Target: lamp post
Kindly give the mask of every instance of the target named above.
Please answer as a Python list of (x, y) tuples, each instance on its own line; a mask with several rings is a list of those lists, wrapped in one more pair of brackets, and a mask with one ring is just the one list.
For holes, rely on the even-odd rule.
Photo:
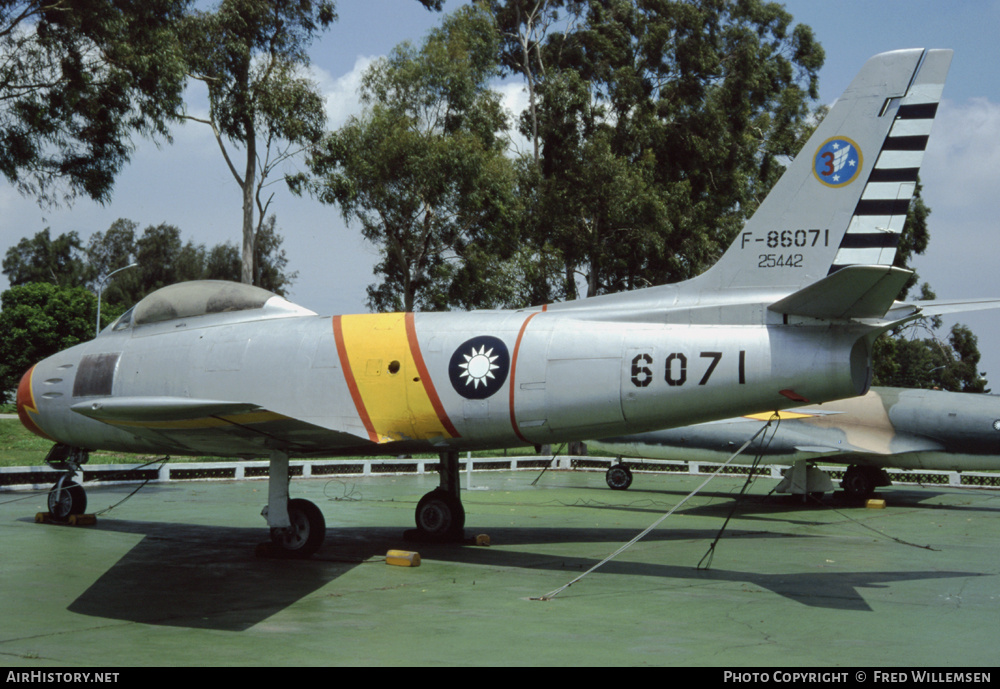
[(98, 284), (97, 303), (97, 315), (95, 333), (95, 337), (99, 334), (100, 328), (101, 300), (101, 296), (104, 286), (108, 280), (117, 273), (130, 268), (135, 267), (139, 264), (137, 263), (133, 263), (124, 267), (117, 269), (100, 280)]

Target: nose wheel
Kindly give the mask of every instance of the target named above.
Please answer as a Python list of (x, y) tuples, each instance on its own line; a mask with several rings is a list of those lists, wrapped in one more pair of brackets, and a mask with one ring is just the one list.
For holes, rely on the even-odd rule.
[(63, 472), (48, 494), (47, 502), (50, 518), (57, 522), (68, 522), (72, 516), (85, 514), (87, 506), (87, 498), (85, 490), (77, 481), (77, 476), (83, 477), (81, 466), (89, 460), (89, 454), (86, 450), (57, 443), (49, 451), (44, 461), (52, 468)]
[(55, 483), (48, 495), (48, 510), (51, 517), (54, 521), (65, 522), (69, 520), (71, 516), (84, 514), (87, 506), (87, 497), (84, 488), (80, 485), (74, 482), (72, 474), (65, 474)]

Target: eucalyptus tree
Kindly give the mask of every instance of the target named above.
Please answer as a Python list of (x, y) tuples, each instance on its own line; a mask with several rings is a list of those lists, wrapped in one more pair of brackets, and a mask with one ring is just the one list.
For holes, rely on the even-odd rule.
[(476, 6), (464, 6), (443, 21), (418, 48), (406, 42), (372, 64), (363, 76), (360, 95), (365, 111), (325, 138), (308, 159), (312, 178), (299, 177), (293, 189), (308, 189), (324, 202), (338, 204), (346, 221), (359, 223), (364, 237), (376, 245), (382, 258), (375, 270), (382, 280), (368, 288), (369, 304), (375, 310), (443, 309), (464, 297), (452, 288), (476, 277), (469, 264), (477, 259), (502, 254), (502, 231), (513, 193), (513, 163), (504, 156), (507, 119), (498, 94), (488, 87), (497, 72), (498, 40), (490, 13)]
[(187, 113), (187, 118), (210, 126), (226, 163), (241, 191), (242, 217), (241, 282), (253, 283), (254, 237), (266, 217), (273, 195), (267, 195), (267, 188), (276, 169), (322, 136), (326, 122), (323, 95), (305, 71), (310, 62), (307, 50), (314, 38), (336, 20), (335, 4), (330, 0), (222, 0), (213, 12), (196, 11), (185, 21), (184, 35), (192, 77), (206, 85), (210, 109), (207, 118)]
[[(553, 287), (553, 297), (574, 298), (581, 274), (588, 295), (689, 278), (711, 264), (781, 173), (780, 158), (794, 154), (803, 127), (807, 124), (824, 53), (808, 27), (794, 24), (782, 5), (758, 0), (735, 2), (712, 0), (496, 0), (491, 3), (501, 25), (504, 69), (525, 79), (532, 101), (520, 124), (537, 148), (536, 241), (554, 246), (565, 264), (563, 284)], [(623, 187), (633, 189), (629, 194), (615, 193)]]
[(36, 282), (44, 282), (66, 287), (81, 286), (90, 279), (92, 272), (88, 264), (82, 241), (75, 231), (61, 234), (54, 239), (50, 236), (50, 228), (38, 232), (32, 237), (24, 237), (7, 249), (2, 264), (2, 273), (6, 275), (11, 286), (16, 286)]
[(136, 134), (169, 141), (169, 125), (180, 113), (186, 66), (174, 32), (190, 0), (146, 0), (142, 2), (118, 2), (114, 0), (0, 0), (0, 172), (20, 193), (36, 197), (41, 204), (59, 203), (83, 195), (104, 204), (110, 200), (115, 179), (130, 159)]

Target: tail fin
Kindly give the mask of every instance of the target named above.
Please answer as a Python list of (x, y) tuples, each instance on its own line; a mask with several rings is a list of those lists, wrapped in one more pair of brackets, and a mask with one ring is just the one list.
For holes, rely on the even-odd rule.
[(699, 287), (715, 290), (760, 288), (769, 291), (793, 292), (849, 265), (892, 265), (953, 51), (916, 49), (883, 53), (870, 59), (834, 106), (719, 262), (698, 279)]

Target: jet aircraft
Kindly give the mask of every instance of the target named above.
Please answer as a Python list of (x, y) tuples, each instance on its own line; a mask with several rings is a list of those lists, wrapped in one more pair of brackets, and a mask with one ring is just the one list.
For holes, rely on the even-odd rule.
[[(779, 412), (775, 428), (736, 460), (739, 464), (753, 462), (758, 455), (773, 463), (790, 465), (776, 491), (785, 493), (806, 494), (834, 491), (834, 484), (827, 474), (812, 464), (818, 462), (849, 465), (840, 485), (851, 498), (869, 498), (878, 487), (892, 485), (885, 468), (967, 471), (1000, 470), (1000, 396), (930, 390), (875, 387), (863, 396)], [(608, 439), (591, 443), (594, 447), (626, 457), (658, 458), (723, 463), (773, 415), (769, 412), (690, 426)], [(626, 462), (614, 463), (605, 476), (612, 489), (628, 489), (633, 477)]]
[(686, 282), (522, 310), (321, 316), (256, 287), (218, 282), (180, 283), (151, 293), (94, 339), (39, 362), (22, 377), (17, 396), (19, 418), (34, 432), (56, 442), (48, 461), (67, 470), (49, 497), (52, 513), (61, 517), (82, 512), (86, 497), (74, 476), (90, 450), (270, 458), (268, 502), (264, 512), (275, 553), (307, 557), (322, 544), (326, 521), (314, 503), (289, 497), (289, 457), (381, 455), (433, 452), (440, 454), (440, 486), (421, 499), (414, 515), (419, 536), (461, 539), (465, 520), (458, 484), (458, 451), (520, 446), (641, 432), (864, 394), (870, 385), (870, 345), (881, 332), (922, 315), (982, 306), (966, 303), (901, 304), (894, 301), (910, 273), (891, 265), (951, 59), (951, 50), (886, 52), (869, 60), (720, 260), (704, 274)]

